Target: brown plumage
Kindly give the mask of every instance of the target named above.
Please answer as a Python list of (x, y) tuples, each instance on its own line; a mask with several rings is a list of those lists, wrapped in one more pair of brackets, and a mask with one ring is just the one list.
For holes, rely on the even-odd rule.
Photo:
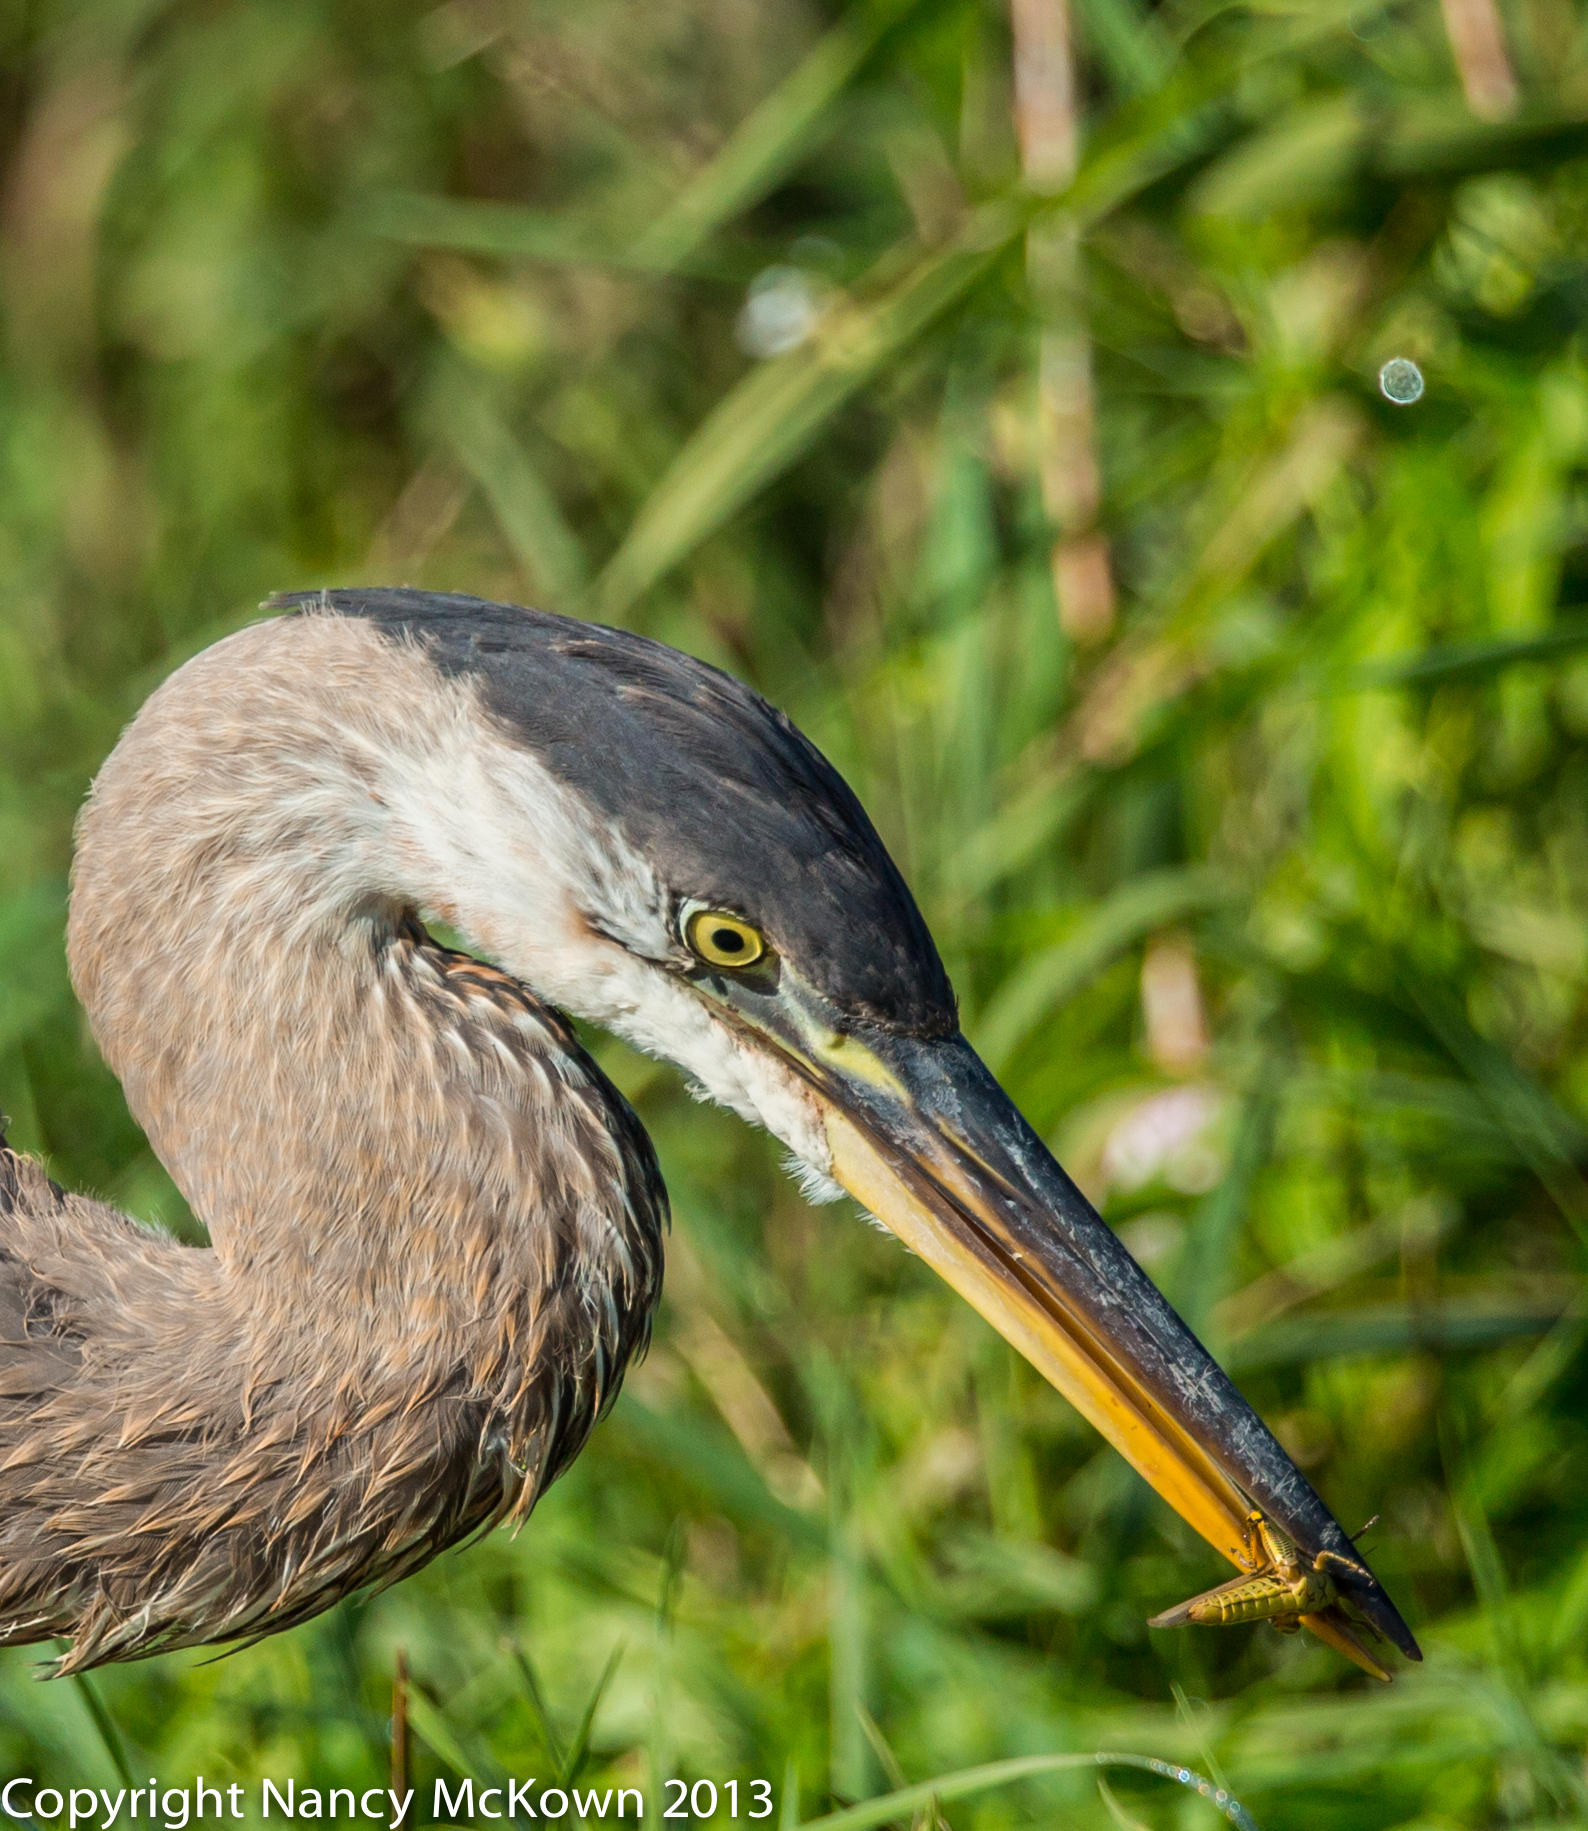
[(189, 668), (142, 713), (101, 775), (81, 824), (69, 941), (74, 981), (137, 1115), (211, 1231), (211, 1249), (191, 1249), (50, 1183), (34, 1162), (0, 1151), (0, 1644), (72, 1636), (58, 1672), (188, 1644), (264, 1634), (311, 1616), (362, 1584), (393, 1581), (462, 1537), (526, 1508), (579, 1449), (646, 1333), (659, 1285), (666, 1197), (643, 1129), (560, 1016), (513, 979), (435, 944), (400, 900), (325, 887), (356, 844), (343, 793), (362, 746), (409, 742), (435, 712), (413, 656), (382, 657), (380, 715), (370, 714), (372, 636), (330, 623), (287, 645), (276, 624)]

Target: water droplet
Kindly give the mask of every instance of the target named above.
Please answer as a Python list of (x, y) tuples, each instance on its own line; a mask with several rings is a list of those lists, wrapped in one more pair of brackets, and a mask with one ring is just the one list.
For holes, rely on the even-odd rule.
[(1378, 374), (1379, 386), (1385, 398), (1397, 405), (1410, 405), (1419, 400), (1424, 393), (1425, 383), (1421, 370), (1414, 361), (1403, 357), (1395, 357), (1385, 362)]

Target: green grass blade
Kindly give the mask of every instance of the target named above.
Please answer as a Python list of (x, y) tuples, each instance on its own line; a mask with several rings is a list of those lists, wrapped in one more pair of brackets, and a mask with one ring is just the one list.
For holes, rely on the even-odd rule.
[(566, 1765), (565, 1752), (533, 1664), (520, 1643), (515, 1640), (511, 1645), (515, 1664), (524, 1683), (526, 1693), (547, 1749), (559, 1773)]
[(415, 192), (382, 191), (367, 198), (357, 226), (365, 236), (414, 246), (443, 248), (507, 260), (528, 260), (556, 268), (604, 268), (640, 274), (681, 273), (687, 277), (741, 284), (767, 263), (772, 251), (741, 247), (734, 251), (698, 249), (669, 256), (651, 252), (631, 236), (608, 232), (572, 213), (547, 211), (501, 201), (455, 198)]
[(824, 1523), (779, 1501), (737, 1441), (724, 1431), (699, 1419), (657, 1411), (625, 1392), (619, 1404), (615, 1421), (635, 1439), (640, 1449), (708, 1495), (733, 1518), (771, 1526), (791, 1542), (825, 1550), (827, 1539)]
[(626, 1643), (620, 1642), (614, 1648), (603, 1668), (580, 1719), (565, 1760), (560, 1765), (558, 1786), (567, 1787), (580, 1777), (589, 1754), (590, 1740), (596, 1713), (626, 1651)]
[(1544, 1394), (1575, 1362), (1588, 1338), (1588, 1284), (1583, 1291), (1558, 1318), (1508, 1382), (1493, 1407), (1493, 1417), (1500, 1423), (1523, 1416), (1537, 1404)]
[(449, 1766), (462, 1776), (491, 1779), (493, 1783), (501, 1779), (503, 1771), (498, 1764), (480, 1749), (465, 1747), (464, 1740), (442, 1712), (417, 1685), (411, 1685), (409, 1695), (409, 1721), (414, 1732)]
[(1486, 679), (1519, 664), (1545, 662), (1574, 654), (1588, 646), (1588, 618), (1563, 618), (1543, 634), (1533, 637), (1436, 646), (1400, 662), (1389, 662), (1361, 672), (1353, 684), (1362, 689)]
[(1018, 790), (988, 823), (966, 834), (949, 863), (946, 875), (957, 897), (966, 900), (981, 896), (1028, 864), (1039, 849), (1056, 844), (1064, 831), (1086, 806), (1095, 780), (1089, 772), (1054, 767)]
[(800, 1781), (798, 1765), (791, 1756), (785, 1761), (779, 1817), (779, 1831), (798, 1831), (801, 1824), (799, 1806), (799, 1793)]
[(828, 111), (888, 30), (905, 18), (920, 0), (872, 0), (871, 4), (858, 4), (818, 42), (794, 71), (742, 122), (719, 152), (633, 246), (635, 264), (673, 269), (688, 258), (715, 230), (768, 192), (812, 141)]
[(118, 1776), (129, 1790), (135, 1790), (138, 1784), (133, 1778), (123, 1738), (113, 1717), (88, 1673), (80, 1671), (73, 1676), (109, 1758)]
[(1549, 1742), (1538, 1720), (1526, 1667), (1527, 1663), (1506, 1573), (1478, 1487), (1448, 1418), (1442, 1421), (1439, 1436), (1454, 1515), (1473, 1580), (1495, 1648), (1497, 1675), (1511, 1695), (1523, 1754), (1542, 1787), (1560, 1803), (1574, 1805), (1580, 1810), (1588, 1801), (1579, 1763), (1567, 1764)]
[(1099, 1776), (1097, 1782), (1098, 1792), (1117, 1831), (1149, 1831), (1149, 1827), (1125, 1812), (1103, 1777)]
[(1389, 1303), (1315, 1314), (1289, 1314), (1281, 1320), (1249, 1331), (1228, 1342), (1221, 1355), (1232, 1372), (1249, 1372), (1264, 1368), (1304, 1365), (1324, 1360), (1423, 1353), (1456, 1354), (1546, 1335), (1565, 1315), (1568, 1303), (1512, 1302), (1495, 1299), (1447, 1299), (1420, 1305)]
[(909, 1783), (896, 1755), (869, 1709), (859, 1703), (857, 1710), (859, 1721), (866, 1739), (890, 1786), (896, 1789), (906, 1787)]
[(1174, 61), (1174, 49), (1165, 36), (1156, 14), (1137, 4), (1137, 0), (1080, 0), (1078, 10), (1085, 38), (1094, 47), (1116, 86), (1128, 96), (1148, 95), (1165, 81)]
[(1404, 981), (1427, 1025), (1476, 1086), (1526, 1162), (1546, 1188), (1588, 1251), (1588, 1184), (1579, 1165), (1588, 1147), (1577, 1124), (1501, 1050), (1474, 1029), (1464, 1013), (1442, 988), (1407, 974)]
[[(1106, 152), (1086, 167), (1070, 190), (1056, 199), (990, 204), (973, 213), (952, 244), (923, 258), (872, 303), (835, 307), (800, 348), (756, 366), (705, 418), (642, 506), (622, 544), (597, 582), (594, 593), (602, 616), (619, 620), (633, 603), (800, 455), (832, 416), (867, 382), (962, 298), (1043, 213), (1061, 207), (1087, 226), (1200, 150), (1220, 110), (1205, 109)], [(897, 253), (878, 265), (883, 271), (897, 266)]]
[(1126, 950), (1158, 929), (1233, 900), (1239, 892), (1226, 876), (1202, 867), (1187, 867), (1148, 874), (1127, 882), (1085, 916), (1064, 940), (1026, 960), (1008, 979), (974, 1027), (973, 1041), (995, 1072), (1052, 1011)]
[(1228, 1171), (1197, 1207), (1174, 1293), (1181, 1312), (1194, 1331), (1208, 1336), (1211, 1313), (1227, 1291), (1256, 1182), (1271, 1153), (1277, 1105), (1274, 1076), (1279, 1065), (1264, 1057), (1258, 1076), (1243, 1102)]
[(866, 1831), (938, 1801), (949, 1801), (1047, 1774), (1086, 1768), (1125, 1767), (1150, 1772), (1191, 1789), (1214, 1805), (1240, 1831), (1257, 1831), (1256, 1822), (1237, 1799), (1196, 1772), (1148, 1757), (1111, 1753), (1019, 1757), (960, 1771), (902, 1789), (807, 1822), (805, 1831)]
[(1455, 177), (1466, 174), (1523, 167), (1535, 163), (1579, 156), (1588, 144), (1588, 110), (1575, 98), (1565, 106), (1524, 108), (1507, 120), (1481, 121), (1460, 100), (1411, 98), (1372, 136), (1372, 167), (1385, 178)]
[(427, 414), (465, 469), (477, 481), (533, 588), (558, 604), (572, 603), (587, 580), (587, 564), (582, 546), (564, 518), (555, 497), (501, 415), (484, 381), (455, 361), (440, 364), (427, 400)]
[(878, 370), (966, 293), (1017, 235), (1017, 217), (1008, 209), (994, 208), (975, 217), (975, 225), (944, 252), (927, 257), (874, 306), (837, 306), (799, 349), (756, 366), (706, 418), (642, 507), (629, 533), (597, 583), (596, 597), (603, 616), (619, 619), (638, 598), (799, 455), (831, 416)]

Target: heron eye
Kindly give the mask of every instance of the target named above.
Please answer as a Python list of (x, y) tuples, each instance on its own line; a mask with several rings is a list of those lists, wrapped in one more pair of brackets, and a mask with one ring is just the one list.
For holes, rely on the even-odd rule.
[(691, 950), (703, 961), (713, 966), (733, 968), (747, 967), (762, 958), (766, 951), (766, 941), (756, 928), (736, 917), (721, 911), (702, 909), (689, 914), (683, 935)]

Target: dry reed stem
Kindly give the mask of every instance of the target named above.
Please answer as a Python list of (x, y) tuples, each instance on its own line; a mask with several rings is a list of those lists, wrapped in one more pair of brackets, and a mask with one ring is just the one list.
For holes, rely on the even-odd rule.
[[(1039, 464), (1045, 509), (1057, 530), (1051, 565), (1061, 624), (1072, 639), (1089, 644), (1110, 635), (1116, 615), (1109, 546), (1094, 525), (1101, 501), (1101, 479), (1095, 453), (1095, 415), (1090, 340), (1084, 317), (1081, 249), (1074, 224), (1062, 219), (1033, 231), (1028, 239), (1028, 277), (1043, 320), (1038, 378)], [(1014, 48), (1014, 115), (1025, 181), (1033, 191), (1059, 192), (1075, 178), (1079, 155), (1079, 122), (1074, 49), (1068, 0), (1010, 0)]]
[(1469, 108), (1480, 119), (1493, 120), (1510, 116), (1518, 106), (1519, 90), (1505, 46), (1502, 24), (1494, 0), (1440, 0), (1450, 48)]

